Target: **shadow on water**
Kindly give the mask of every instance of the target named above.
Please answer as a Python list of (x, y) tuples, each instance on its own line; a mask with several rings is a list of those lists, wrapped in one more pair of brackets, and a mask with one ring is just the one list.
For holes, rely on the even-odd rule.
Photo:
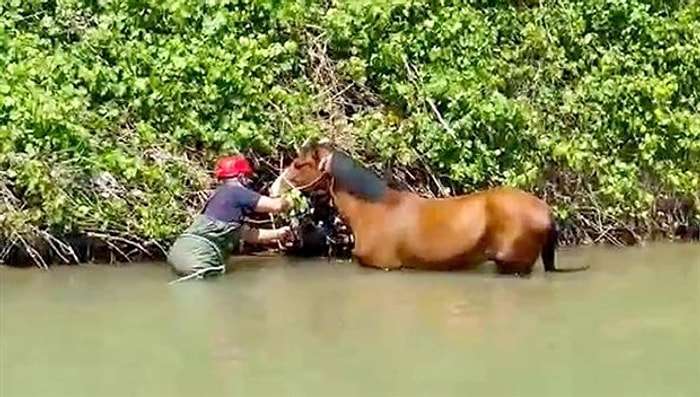
[(163, 264), (108, 266), (55, 267), (50, 271), (0, 268), (0, 396), (189, 396), (196, 395), (297, 396), (445, 396), (449, 395), (512, 396), (700, 396), (700, 244), (655, 244), (650, 246), (621, 249), (598, 247), (563, 250), (557, 263), (569, 267), (591, 264), (588, 272), (548, 275), (539, 267), (530, 280), (495, 276), (490, 264), (472, 272), (386, 272), (361, 268), (351, 263), (267, 258), (242, 258), (232, 263), (233, 270), (218, 280), (167, 285), (174, 277)]

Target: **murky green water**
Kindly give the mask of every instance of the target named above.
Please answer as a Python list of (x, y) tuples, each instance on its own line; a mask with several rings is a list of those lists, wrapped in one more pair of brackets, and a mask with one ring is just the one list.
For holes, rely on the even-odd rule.
[(172, 275), (161, 265), (57, 267), (49, 272), (0, 268), (0, 396), (10, 396), (540, 396), (700, 396), (700, 245), (661, 245), (632, 249), (582, 248), (562, 253), (559, 262), (564, 266), (593, 265), (588, 273), (544, 275), (540, 268), (530, 281), (493, 276), (488, 265), (479, 272), (456, 273), (380, 272), (346, 264), (328, 264), (323, 261), (286, 263), (276, 259), (256, 260), (214, 282), (192, 282), (168, 286)]

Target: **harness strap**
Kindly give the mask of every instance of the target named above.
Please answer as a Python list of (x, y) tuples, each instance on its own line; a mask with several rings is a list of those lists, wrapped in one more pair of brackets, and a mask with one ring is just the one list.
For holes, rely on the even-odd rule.
[(285, 183), (294, 190), (300, 191), (301, 192), (306, 189), (310, 187), (312, 187), (316, 184), (325, 176), (326, 172), (321, 173), (318, 177), (309, 183), (306, 184), (302, 186), (296, 186), (289, 181), (286, 176), (284, 172), (281, 175), (281, 176)]

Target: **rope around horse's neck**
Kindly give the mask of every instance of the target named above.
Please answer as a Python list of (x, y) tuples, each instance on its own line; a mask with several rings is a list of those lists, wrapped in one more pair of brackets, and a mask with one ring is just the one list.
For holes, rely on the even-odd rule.
[[(269, 217), (273, 227), (276, 231), (277, 227), (274, 218), (273, 214), (271, 213), (269, 213)], [(278, 247), (280, 250), (284, 250), (285, 247), (284, 246), (281, 242), (279, 238), (276, 239), (276, 240)]]

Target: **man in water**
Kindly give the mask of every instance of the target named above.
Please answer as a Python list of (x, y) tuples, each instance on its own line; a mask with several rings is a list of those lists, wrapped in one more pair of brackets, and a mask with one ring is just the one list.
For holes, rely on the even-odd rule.
[(215, 177), (222, 182), (208, 200), (204, 208), (194, 221), (177, 239), (168, 251), (167, 260), (177, 274), (181, 276), (201, 277), (211, 274), (221, 274), (225, 272), (227, 258), (238, 251), (241, 239), (246, 242), (267, 244), (292, 240), (294, 235), (289, 227), (274, 229), (255, 229), (243, 224), (243, 215), (253, 212), (264, 213), (281, 213), (287, 210), (291, 203), (283, 197), (271, 198), (248, 188), (253, 170), (248, 161), (243, 156), (227, 156), (218, 160), (215, 170)]

